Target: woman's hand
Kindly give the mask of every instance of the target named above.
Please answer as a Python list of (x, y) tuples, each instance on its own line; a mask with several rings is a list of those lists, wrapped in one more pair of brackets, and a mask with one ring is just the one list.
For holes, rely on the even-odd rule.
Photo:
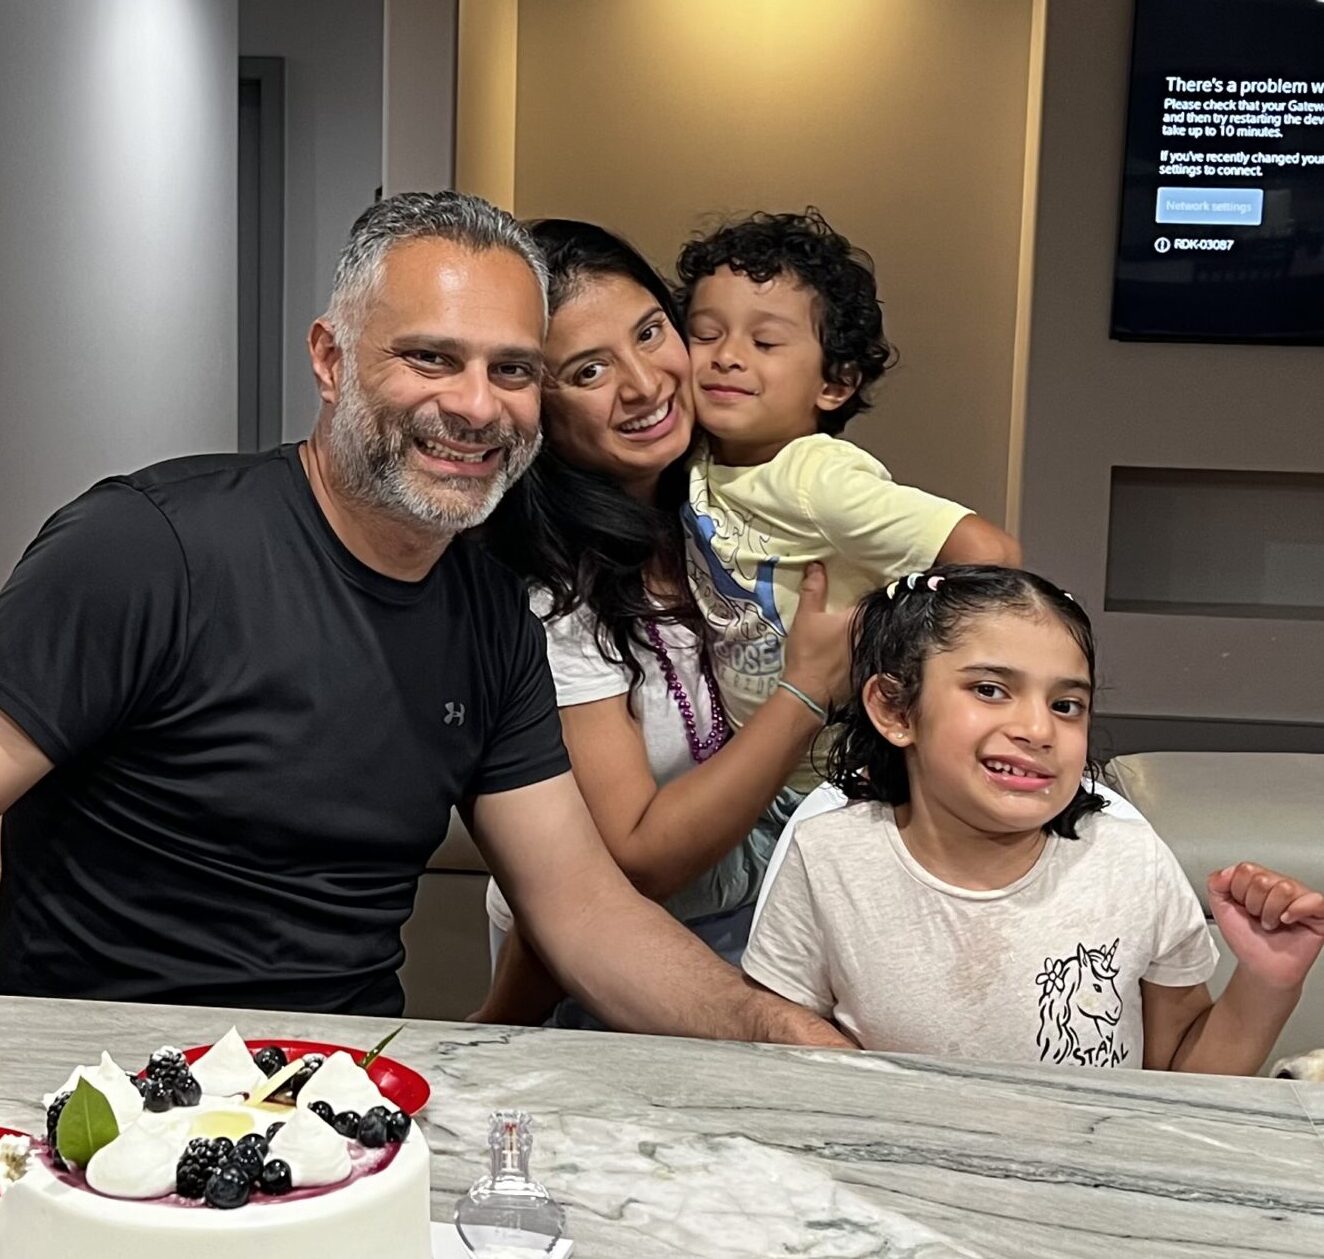
[(1216, 921), (1241, 966), (1268, 988), (1293, 989), (1302, 983), (1324, 945), (1324, 896), (1296, 880), (1248, 861), (1212, 874), (1208, 880), (1210, 906)]
[(808, 565), (801, 583), (798, 608), (786, 640), (784, 677), (787, 682), (801, 690), (826, 708), (829, 703), (843, 701), (850, 696), (850, 624), (853, 611), (827, 612), (827, 574), (823, 564), (815, 562)]

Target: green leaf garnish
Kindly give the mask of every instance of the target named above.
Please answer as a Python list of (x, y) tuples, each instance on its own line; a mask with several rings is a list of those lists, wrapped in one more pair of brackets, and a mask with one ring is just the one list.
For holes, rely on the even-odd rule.
[(371, 1049), (358, 1061), (357, 1065), (366, 1071), (395, 1037), (405, 1028), (403, 1024), (389, 1034)]
[(102, 1092), (81, 1077), (60, 1115), (56, 1132), (56, 1147), (60, 1156), (68, 1163), (85, 1168), (95, 1153), (119, 1136), (119, 1128), (110, 1104)]

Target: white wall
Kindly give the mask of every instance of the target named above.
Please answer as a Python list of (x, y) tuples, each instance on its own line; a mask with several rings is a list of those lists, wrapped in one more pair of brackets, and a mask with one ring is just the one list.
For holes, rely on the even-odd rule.
[(384, 0), (383, 188), (386, 195), (415, 190), (435, 190), (452, 187), (454, 176), (457, 0)]
[(284, 439), (299, 440), (309, 433), (317, 404), (304, 343), (309, 325), (326, 307), (336, 259), (355, 218), (371, 203), (382, 178), (383, 0), (238, 0), (239, 54), (285, 57), (285, 99), (286, 105)]
[(0, 170), (4, 171), (0, 216), (0, 580), (49, 513), (97, 479), (175, 455), (236, 447), (236, 228), (237, 0), (42, 0), (0, 5)]

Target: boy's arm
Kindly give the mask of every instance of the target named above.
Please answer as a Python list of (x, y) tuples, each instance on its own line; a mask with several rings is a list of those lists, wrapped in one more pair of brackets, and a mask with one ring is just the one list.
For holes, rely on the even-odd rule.
[(1018, 568), (1022, 562), (1022, 550), (1016, 539), (986, 519), (972, 513), (960, 520), (948, 536), (935, 558), (935, 564), (970, 564), (991, 565)]
[(531, 1026), (543, 1024), (564, 995), (564, 991), (526, 941), (515, 922), (508, 933), (498, 957), (491, 987), (480, 1009), (468, 1017), (468, 1022)]
[(1144, 983), (1145, 1067), (1222, 1074), (1256, 1074), (1299, 1000), (1304, 980), (1324, 944), (1324, 897), (1297, 881), (1249, 862), (1211, 874), (1208, 884), (1210, 906), (1226, 942), (1239, 961), (1235, 972), (1218, 1001), (1211, 1001), (1205, 984), (1173, 988)]

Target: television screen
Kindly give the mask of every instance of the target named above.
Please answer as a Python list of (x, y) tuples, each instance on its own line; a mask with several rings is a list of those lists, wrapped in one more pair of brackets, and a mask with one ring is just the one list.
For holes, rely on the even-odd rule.
[(1324, 0), (1136, 0), (1123, 192), (1112, 314), (1112, 336), (1130, 340), (1193, 340), (1324, 344)]

